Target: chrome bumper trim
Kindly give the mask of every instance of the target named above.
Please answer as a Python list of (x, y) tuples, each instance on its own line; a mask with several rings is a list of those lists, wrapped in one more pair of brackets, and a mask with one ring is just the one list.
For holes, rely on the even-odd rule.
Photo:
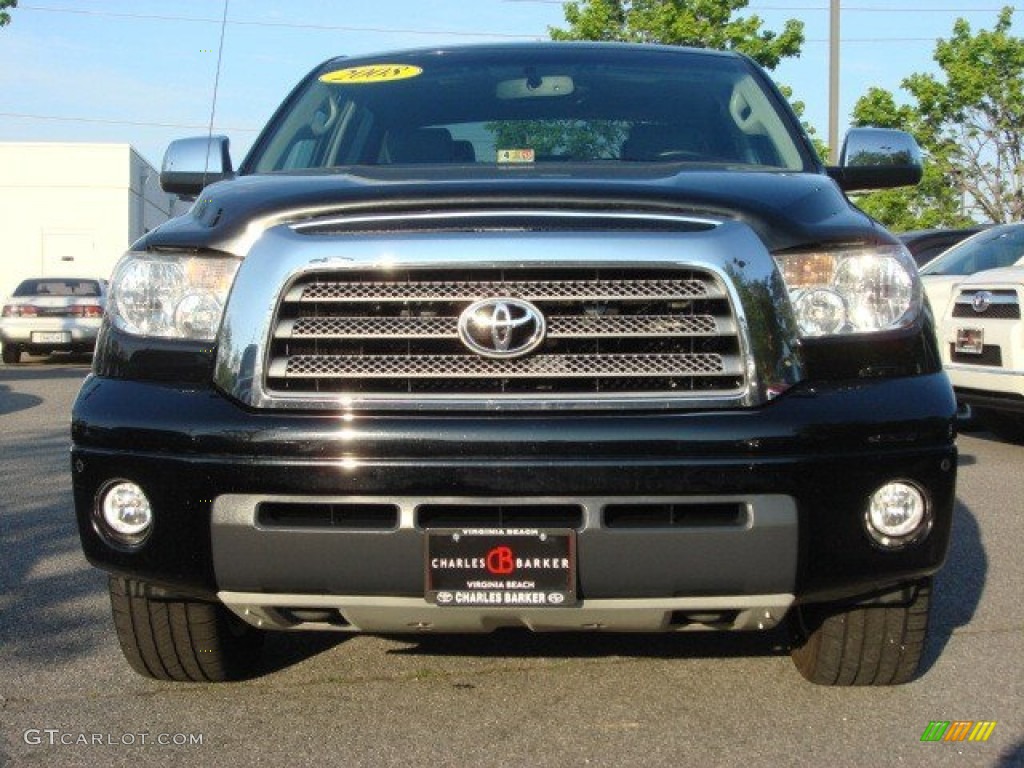
[[(363, 632), (380, 633), (482, 633), (508, 627), (519, 627), (537, 631), (670, 632), (704, 630), (747, 630), (770, 629), (780, 622), (794, 601), (794, 595), (790, 594), (587, 600), (572, 608), (439, 607), (421, 598), (274, 594), (222, 591), (217, 596), (227, 607), (251, 625), (265, 629)], [(281, 609), (320, 609), (337, 611), (346, 623), (288, 621)], [(716, 615), (729, 616), (725, 624), (712, 620)]]

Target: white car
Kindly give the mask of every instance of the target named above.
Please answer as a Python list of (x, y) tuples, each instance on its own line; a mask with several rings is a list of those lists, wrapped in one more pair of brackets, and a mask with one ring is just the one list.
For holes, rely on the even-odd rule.
[(959, 277), (949, 285), (947, 305), (941, 315), (938, 338), (944, 365), (952, 381), (958, 400), (970, 406), (982, 423), (998, 436), (1014, 442), (1024, 442), (1024, 326), (1020, 309), (1024, 301), (1024, 223), (996, 227), (974, 238), (936, 260), (933, 265), (955, 254), (954, 250), (968, 249), (959, 256), (977, 265), (993, 264), (998, 267)]
[(0, 339), (3, 363), (10, 365), (17, 364), (23, 352), (46, 354), (56, 351), (91, 353), (95, 345), (104, 312), (108, 289), (106, 280), (83, 278), (44, 277), (23, 280), (4, 303), (0, 320)]
[(937, 318), (942, 317), (953, 294), (954, 287), (966, 277), (981, 271), (1013, 265), (1024, 260), (1024, 225), (1012, 224), (996, 226), (983, 230), (953, 246), (920, 268), (920, 274), (926, 295)]

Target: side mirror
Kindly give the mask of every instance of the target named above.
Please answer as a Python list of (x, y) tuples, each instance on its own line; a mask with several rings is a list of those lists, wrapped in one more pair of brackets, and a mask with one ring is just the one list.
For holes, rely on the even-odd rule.
[(844, 141), (840, 157), (840, 166), (827, 168), (829, 175), (846, 191), (880, 189), (916, 185), (921, 180), (923, 169), (920, 149), (915, 140), (909, 133), (901, 130), (877, 128), (853, 128), (848, 133)]
[(193, 198), (199, 195), (204, 187), (210, 184), (234, 176), (229, 151), (229, 139), (225, 136), (204, 136), (178, 140), (171, 143), (166, 150), (160, 175), (160, 184), (164, 191), (185, 198)]

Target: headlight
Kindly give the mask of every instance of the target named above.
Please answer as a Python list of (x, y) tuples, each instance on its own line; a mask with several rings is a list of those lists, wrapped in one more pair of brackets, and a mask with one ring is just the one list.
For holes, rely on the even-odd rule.
[(801, 334), (807, 338), (839, 334), (864, 333), (896, 329), (908, 326), (916, 319), (921, 307), (921, 287), (912, 258), (902, 245), (885, 245), (824, 251), (783, 253), (775, 256), (789, 293)]
[(227, 296), (241, 260), (228, 256), (197, 256), (185, 254), (157, 254), (129, 252), (121, 259), (114, 272), (109, 303), (110, 318), (115, 327), (134, 335), (207, 341), (214, 339), (218, 330)]

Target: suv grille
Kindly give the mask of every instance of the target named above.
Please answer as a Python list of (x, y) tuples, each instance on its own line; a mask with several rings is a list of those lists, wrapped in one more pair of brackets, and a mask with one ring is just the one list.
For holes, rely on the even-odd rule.
[[(1003, 290), (985, 291), (965, 290), (957, 297), (953, 310), (953, 317), (962, 318), (1019, 319), (1021, 315), (1017, 294), (1015, 290)], [(984, 295), (981, 311), (975, 308), (975, 300), (979, 295)]]
[[(745, 382), (737, 325), (726, 291), (714, 274), (698, 270), (548, 269), (481, 269), (453, 275), (451, 270), (407, 270), (403, 272), (338, 271), (304, 274), (285, 290), (274, 323), (266, 376), (267, 391), (295, 393), (329, 393), (360, 395), (423, 394), (444, 396), (650, 394), (682, 395), (737, 394)], [(489, 297), (528, 301), (543, 313), (548, 327), (543, 342), (532, 354), (512, 359), (479, 356), (462, 343), (458, 332), (459, 317), (469, 305)]]

